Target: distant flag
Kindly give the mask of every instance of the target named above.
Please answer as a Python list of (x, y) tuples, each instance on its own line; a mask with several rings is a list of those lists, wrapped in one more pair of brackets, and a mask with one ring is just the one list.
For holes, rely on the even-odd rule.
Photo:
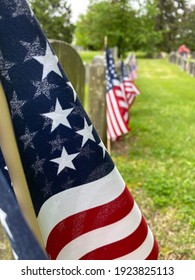
[(130, 57), (129, 62), (129, 77), (131, 81), (135, 81), (137, 78), (137, 68), (136, 57), (133, 53)]
[(128, 122), (129, 120), (128, 104), (127, 103), (126, 97), (123, 91), (122, 92), (121, 84), (118, 77), (115, 67), (114, 60), (111, 52), (109, 48), (106, 48), (106, 87), (107, 95), (106, 93), (107, 115), (107, 138), (113, 141), (117, 140), (119, 137), (129, 132)]
[(129, 108), (131, 107), (137, 95), (141, 93), (140, 92), (136, 85), (131, 80), (128, 75), (126, 67), (123, 61), (121, 63), (121, 76), (122, 88), (125, 94)]
[(0, 220), (5, 230), (10, 241), (13, 254), (13, 258), (20, 260), (32, 260), (36, 259), (41, 260), (46, 260), (47, 258), (46, 254), (43, 251), (32, 233), (25, 220), (18, 206), (11, 184), (6, 166), (1, 151), (0, 153)]
[(16, 138), (27, 181), (47, 252), (51, 259), (156, 259), (158, 254), (157, 244), (151, 231), (145, 221), (142, 214), (121, 177), (90, 120), (79, 101), (56, 56), (29, 8), (26, 0), (0, 0), (0, 48), (2, 55), (1, 59), (3, 67), (0, 71), (3, 85), (11, 111)]

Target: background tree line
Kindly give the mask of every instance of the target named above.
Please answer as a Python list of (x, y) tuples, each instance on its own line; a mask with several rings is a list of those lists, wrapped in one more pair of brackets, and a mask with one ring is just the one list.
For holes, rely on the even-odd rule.
[(66, 2), (68, 1), (60, 0), (28, 0), (37, 18), (42, 26), (43, 29), (49, 39), (56, 39), (65, 41), (68, 43), (72, 43), (75, 27), (71, 22), (71, 14), (72, 16), (71, 6)]
[(48, 37), (54, 39), (59, 39), (71, 43), (75, 39), (76, 44), (82, 46), (87, 49), (98, 50), (103, 48), (104, 40), (104, 35), (109, 36), (109, 47), (118, 46), (120, 55), (123, 55), (126, 51), (133, 50), (142, 50), (151, 55), (160, 51), (170, 52), (177, 49), (179, 45), (185, 43), (191, 50), (195, 50), (195, 6), (190, 5), (190, 1), (184, 0), (92, 0), (90, 2), (86, 14), (80, 15), (78, 22), (74, 25), (71, 21), (71, 5), (65, 0), (47, 0), (43, 1), (37, 0), (29, 0), (36, 15)]

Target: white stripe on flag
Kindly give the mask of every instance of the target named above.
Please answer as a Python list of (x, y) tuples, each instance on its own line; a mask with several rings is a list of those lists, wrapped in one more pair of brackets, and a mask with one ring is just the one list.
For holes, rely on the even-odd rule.
[(136, 93), (137, 95), (140, 94), (140, 93), (136, 86), (132, 85), (131, 91)]
[(127, 103), (124, 101), (119, 101), (119, 104), (122, 108), (126, 108), (127, 110), (128, 106)]
[(121, 135), (121, 131), (116, 120), (115, 114), (113, 110), (113, 108), (111, 102), (111, 98), (110, 94), (111, 93), (107, 94), (107, 109), (109, 116), (110, 120), (110, 124), (111, 123), (114, 130), (115, 132), (116, 130), (116, 135), (119, 136)]
[(40, 226), (43, 237), (45, 243), (51, 231), (59, 222), (68, 217), (75, 214), (85, 210), (93, 208), (107, 203), (117, 198), (123, 192), (125, 187), (125, 183), (122, 178), (118, 171), (115, 167), (108, 175), (100, 179), (93, 182), (63, 191), (49, 198), (43, 205), (41, 209), (37, 218)]
[(117, 138), (115, 132), (114, 132), (112, 124), (110, 118), (108, 111), (107, 113), (107, 125), (108, 139), (116, 139)]
[(133, 83), (129, 81), (129, 78), (127, 82), (127, 80), (124, 81), (125, 86), (131, 87), (132, 84)]
[(149, 227), (148, 228), (148, 233), (146, 238), (139, 248), (138, 248), (134, 251), (129, 254), (126, 255), (116, 259), (120, 260), (142, 260), (147, 258), (152, 250), (152, 249), (154, 245), (154, 237)]
[(110, 93), (110, 101), (112, 102), (115, 112), (115, 114), (117, 118), (118, 122), (123, 133), (128, 133), (128, 131), (125, 125), (122, 117), (117, 104), (114, 94), (113, 90), (111, 90)]
[(135, 98), (135, 96), (133, 95), (131, 95), (128, 102), (129, 102), (130, 106), (131, 105)]
[(118, 97), (120, 97), (124, 98), (124, 94), (122, 90), (117, 90), (116, 88), (115, 92)]
[(62, 249), (57, 258), (61, 260), (66, 259), (75, 260), (80, 258), (86, 254), (96, 249), (101, 247), (123, 239), (133, 233), (138, 227), (142, 219), (142, 215), (136, 203), (134, 205), (130, 213), (124, 218), (113, 224), (94, 230), (83, 235), (75, 239), (69, 243)]
[(129, 118), (129, 113), (127, 111), (124, 115), (124, 120), (127, 122)]

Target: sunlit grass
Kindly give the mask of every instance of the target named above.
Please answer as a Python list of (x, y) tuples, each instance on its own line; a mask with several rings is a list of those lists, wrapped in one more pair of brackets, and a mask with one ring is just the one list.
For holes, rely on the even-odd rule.
[(95, 56), (102, 55), (103, 55), (103, 51), (80, 51), (79, 53), (82, 59), (85, 63), (91, 63), (91, 62)]
[(190, 77), (187, 73), (182, 72), (177, 65), (170, 64), (165, 60), (159, 60), (139, 59), (139, 77), (136, 82), (141, 92), (131, 110), (131, 118), (130, 120), (131, 132), (117, 143), (112, 144), (113, 148), (112, 154), (116, 164), (126, 181), (131, 190), (137, 198), (142, 209), (151, 222), (161, 246), (161, 258), (191, 259), (195, 259), (195, 247), (194, 243), (195, 237), (195, 128), (195, 78)]

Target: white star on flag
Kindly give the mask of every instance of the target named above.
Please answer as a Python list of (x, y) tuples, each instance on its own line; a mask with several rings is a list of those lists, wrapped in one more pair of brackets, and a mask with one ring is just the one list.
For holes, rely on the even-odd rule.
[(37, 53), (37, 50), (39, 50), (40, 42), (39, 36), (38, 38), (37, 36), (33, 43), (26, 42), (24, 41), (20, 41), (21, 45), (24, 46), (27, 52), (25, 58), (24, 57), (24, 62), (28, 61), (28, 60), (32, 59), (32, 56)]
[(70, 124), (67, 118), (70, 113), (72, 112), (73, 108), (63, 110), (58, 100), (58, 98), (56, 102), (55, 111), (53, 112), (51, 112), (43, 114), (42, 115), (48, 118), (52, 119), (52, 127), (51, 132), (53, 131), (61, 124), (70, 128), (71, 128)]
[(76, 169), (73, 163), (74, 158), (76, 158), (79, 153), (71, 154), (69, 155), (64, 147), (63, 148), (62, 152), (61, 157), (50, 160), (50, 161), (58, 164), (59, 165), (57, 175), (66, 167), (76, 170)]
[(24, 149), (28, 148), (26, 147), (30, 147), (34, 149), (35, 149), (35, 147), (33, 141), (32, 141), (34, 137), (35, 137), (38, 132), (33, 132), (31, 133), (28, 128), (27, 126), (25, 129), (25, 134), (20, 137), (21, 141), (22, 140), (24, 144)]
[(22, 118), (23, 118), (23, 114), (21, 109), (26, 102), (27, 101), (22, 100), (18, 100), (17, 96), (15, 91), (14, 91), (12, 100), (10, 101), (11, 107), (11, 111), (13, 118), (16, 114), (17, 115)]
[(85, 146), (84, 145), (89, 139), (95, 142), (96, 142), (92, 133), (93, 129), (93, 125), (92, 124), (90, 125), (89, 126), (86, 120), (87, 119), (84, 119), (84, 127), (83, 129), (76, 132), (77, 133), (82, 136), (83, 136), (82, 142), (82, 146), (81, 147)]
[(58, 64), (58, 60), (57, 56), (53, 54), (51, 49), (48, 43), (47, 42), (46, 51), (46, 52), (44, 56), (34, 56), (33, 58), (37, 60), (39, 63), (43, 64), (43, 66), (42, 81), (51, 71), (55, 71), (54, 72), (62, 77), (62, 74), (59, 68)]

